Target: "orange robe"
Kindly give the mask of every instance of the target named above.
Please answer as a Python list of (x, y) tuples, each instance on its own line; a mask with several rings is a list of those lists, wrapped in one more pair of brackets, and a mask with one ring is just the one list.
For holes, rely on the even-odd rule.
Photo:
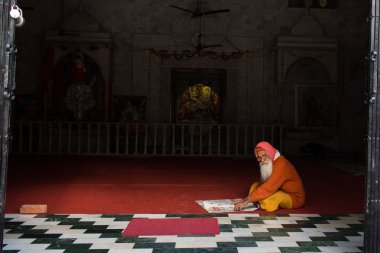
[(257, 187), (254, 191), (250, 193), (250, 199), (254, 202), (263, 200), (267, 198), (275, 193), (280, 190), (287, 194), (291, 197), (292, 201), (292, 208), (298, 208), (303, 206), (305, 202), (305, 193), (302, 181), (300, 177), (294, 167), (284, 156), (279, 156), (273, 163), (273, 169), (272, 174), (266, 182)]

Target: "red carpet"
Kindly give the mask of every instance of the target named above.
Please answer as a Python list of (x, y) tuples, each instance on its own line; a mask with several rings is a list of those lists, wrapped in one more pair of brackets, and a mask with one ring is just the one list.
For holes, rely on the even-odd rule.
[(122, 234), (122, 236), (144, 236), (167, 235), (214, 235), (220, 233), (218, 224), (218, 220), (215, 218), (167, 218), (165, 219), (132, 219)]
[[(9, 164), (6, 203), (6, 213), (18, 213), (21, 204), (38, 204), (43, 203), (48, 205), (48, 213), (94, 213), (101, 214), (124, 213), (207, 213), (195, 200), (233, 198), (244, 197), (253, 181), (258, 178), (259, 172), (257, 162), (253, 159), (211, 158), (176, 158), (172, 157), (164, 158), (81, 157), (76, 156), (11, 156)], [(357, 177), (312, 160), (301, 157), (290, 157), (289, 160), (293, 162), (304, 182), (307, 201), (303, 209), (281, 210), (276, 213), (322, 213), (331, 214), (364, 213), (364, 177)]]

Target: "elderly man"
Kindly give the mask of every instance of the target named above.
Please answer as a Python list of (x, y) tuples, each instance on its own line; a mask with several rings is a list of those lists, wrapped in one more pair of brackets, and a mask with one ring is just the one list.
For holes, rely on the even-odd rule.
[(254, 183), (251, 187), (247, 197), (234, 203), (235, 207), (234, 210), (238, 211), (245, 207), (252, 202), (253, 203), (258, 203), (261, 209), (267, 211), (275, 211), (279, 208), (289, 209), (302, 207), (305, 202), (305, 194), (303, 184), (300, 177), (292, 164), (283, 156), (268, 142), (261, 142), (257, 144), (254, 153), (260, 165), (261, 180)]

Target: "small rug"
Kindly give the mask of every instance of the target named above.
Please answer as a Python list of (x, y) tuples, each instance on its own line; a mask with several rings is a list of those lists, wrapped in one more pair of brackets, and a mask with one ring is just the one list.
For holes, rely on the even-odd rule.
[(139, 218), (131, 220), (125, 230), (123, 231), (122, 236), (145, 236), (168, 235), (214, 235), (220, 233), (218, 222), (217, 218), (174, 218), (152, 219), (144, 218), (140, 219)]

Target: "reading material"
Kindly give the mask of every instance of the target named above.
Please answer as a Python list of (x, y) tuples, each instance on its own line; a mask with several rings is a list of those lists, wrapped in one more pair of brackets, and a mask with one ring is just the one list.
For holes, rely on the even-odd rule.
[[(197, 200), (196, 202), (201, 206), (207, 211), (211, 213), (234, 212), (234, 202), (241, 199), (220, 199), (218, 200)], [(253, 211), (259, 208), (255, 204), (251, 204), (241, 210), (242, 211)]]

